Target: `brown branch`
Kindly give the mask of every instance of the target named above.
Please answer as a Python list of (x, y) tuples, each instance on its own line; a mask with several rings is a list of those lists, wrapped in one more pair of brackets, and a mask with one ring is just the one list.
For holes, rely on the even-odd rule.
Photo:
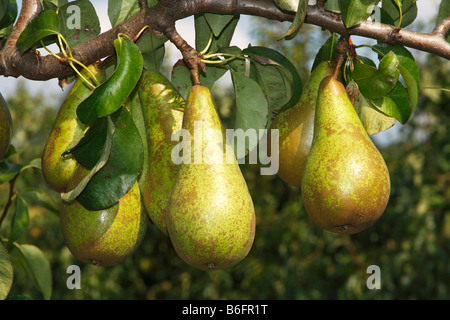
[[(144, 7), (136, 14), (117, 26), (73, 48), (74, 58), (87, 65), (91, 64), (100, 59), (114, 54), (113, 41), (119, 32), (127, 34), (130, 38), (134, 38), (144, 26), (149, 25), (156, 35), (165, 34), (176, 45), (181, 43), (176, 34), (175, 21), (200, 13), (236, 14), (257, 16), (279, 21), (293, 21), (294, 13), (284, 12), (278, 9), (272, 0), (162, 0), (158, 5), (149, 9)], [(346, 29), (339, 14), (327, 11), (319, 6), (309, 6), (305, 20), (306, 22), (345, 36), (356, 35), (379, 40), (383, 42), (401, 45), (427, 52), (450, 59), (450, 43), (445, 41), (445, 34), (450, 28), (450, 18), (444, 19), (433, 32), (427, 34), (415, 32), (404, 29), (396, 29), (391, 26), (374, 22), (365, 21), (349, 29)], [(26, 53), (22, 56), (7, 54), (4, 49), (0, 54), (0, 75), (17, 77), (22, 76), (35, 80), (42, 80), (65, 77), (73, 73), (72, 69), (51, 56), (38, 56), (31, 52)], [(192, 51), (187, 49), (182, 57), (192, 57)], [(37, 0), (24, 0), (24, 7), (27, 3), (40, 2)], [(26, 14), (21, 12), (21, 16)], [(191, 52), (188, 56), (187, 52)]]
[(16, 45), (18, 39), (25, 28), (32, 19), (37, 16), (42, 9), (41, 5), (39, 0), (23, 0), (22, 5), (19, 16), (6, 42), (4, 47), (1, 52), (0, 57), (0, 71), (4, 71), (3, 75), (7, 76), (10, 71), (16, 68), (21, 59), (18, 51)]

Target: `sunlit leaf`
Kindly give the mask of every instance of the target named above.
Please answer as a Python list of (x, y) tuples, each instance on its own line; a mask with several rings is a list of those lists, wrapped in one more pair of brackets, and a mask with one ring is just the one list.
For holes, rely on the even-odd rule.
[[(235, 91), (237, 114), (236, 112), (235, 130), (242, 129), (245, 133), (248, 129), (254, 130), (258, 133), (258, 129), (265, 129), (268, 118), (268, 105), (264, 94), (258, 83), (250, 78), (238, 73), (232, 73), (232, 77)], [(237, 158), (239, 159), (243, 157), (257, 145), (258, 141), (246, 141), (246, 145), (245, 150), (238, 148), (236, 143), (235, 146), (235, 153)]]
[(22, 244), (14, 243), (15, 247), (18, 251), (17, 259), (21, 266), (32, 280), (37, 289), (43, 294), (43, 298), (47, 300), (51, 298), (52, 290), (52, 277), (50, 264), (47, 258), (41, 250), (37, 247), (33, 245), (29, 244)]
[(400, 72), (398, 69), (398, 60), (396, 56), (392, 51), (381, 60), (378, 69), (365, 64), (357, 63), (354, 66), (354, 70), (351, 76), (357, 83), (362, 94), (366, 97), (372, 99), (378, 99), (387, 95), (395, 86), (399, 78)]
[(13, 278), (14, 272), (12, 262), (9, 256), (8, 252), (0, 240), (0, 300), (5, 300), (8, 295), (13, 282)]

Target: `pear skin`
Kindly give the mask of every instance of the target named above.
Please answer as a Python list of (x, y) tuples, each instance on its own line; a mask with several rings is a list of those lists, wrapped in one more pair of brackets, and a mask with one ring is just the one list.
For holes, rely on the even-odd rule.
[[(63, 234), (68, 248), (75, 257), (82, 262), (98, 266), (113, 266), (122, 262), (130, 256), (141, 243), (146, 231), (148, 219), (146, 214), (141, 205), (141, 198), (138, 183), (136, 183), (127, 194), (120, 199), (118, 203), (111, 207), (102, 210), (94, 211), (90, 211), (84, 208), (80, 203), (75, 200), (70, 202), (63, 202), (60, 212), (60, 222)], [(80, 181), (89, 171), (79, 165), (74, 174), (73, 179)]]
[(318, 90), (321, 80), (327, 76), (332, 74), (334, 69), (331, 62), (325, 61), (317, 66), (312, 72), (305, 84), (300, 99), (297, 104), (286, 110), (281, 112), (275, 119), (271, 125), (270, 130), (278, 129), (279, 135), (279, 146), (278, 150), (271, 150), (271, 152), (278, 152), (279, 166), (278, 175), (282, 180), (291, 185), (299, 187), (301, 183), (302, 174), (313, 139), (315, 108)]
[(12, 118), (7, 104), (2, 95), (0, 93), (0, 161), (2, 161), (4, 157), (7, 152), (11, 142), (12, 136)]
[(366, 229), (375, 223), (383, 213), (388, 202), (390, 191), (390, 181), (388, 169), (383, 158), (367, 134), (348, 97), (342, 83), (332, 77), (326, 77), (320, 84), (316, 109), (313, 143), (307, 159), (302, 180), (302, 195), (305, 208), (312, 221), (326, 230), (337, 233), (354, 234)]
[[(58, 192), (65, 192), (68, 184), (73, 175), (77, 165), (76, 160), (71, 156), (63, 156), (63, 153), (74, 147), (81, 139), (88, 127), (82, 123), (77, 119), (76, 109), (81, 102), (91, 94), (92, 90), (79, 76), (73, 85), (60, 108), (56, 117), (50, 134), (45, 145), (42, 156), (42, 172), (45, 180), (52, 189)], [(97, 79), (100, 82), (104, 80), (105, 75), (104, 71), (99, 69), (96, 65), (89, 65), (89, 69)], [(81, 73), (84, 77), (89, 78), (88, 72), (82, 69)]]
[(145, 71), (141, 78), (138, 92), (142, 107), (148, 145), (148, 168), (145, 179), (143, 190), (143, 196), (145, 208), (152, 222), (162, 231), (167, 234), (165, 219), (168, 204), (171, 191), (173, 187), (179, 166), (173, 163), (171, 156), (172, 149), (178, 142), (172, 140), (172, 134), (181, 128), (183, 119), (184, 100), (169, 81), (163, 75), (158, 72), (152, 71)]
[[(255, 232), (255, 213), (252, 199), (243, 176), (230, 145), (224, 142), (223, 128), (215, 108), (213, 97), (210, 90), (206, 87), (199, 85), (194, 85), (188, 95), (183, 121), (183, 127), (190, 135), (190, 151), (188, 155), (189, 161), (181, 163), (169, 202), (169, 206), (166, 218), (166, 223), (169, 235), (176, 252), (187, 264), (202, 270), (217, 270), (231, 267), (242, 261), (247, 255), (253, 243)], [(198, 161), (198, 154), (202, 155), (202, 161)], [(201, 131), (197, 130), (201, 124)]]

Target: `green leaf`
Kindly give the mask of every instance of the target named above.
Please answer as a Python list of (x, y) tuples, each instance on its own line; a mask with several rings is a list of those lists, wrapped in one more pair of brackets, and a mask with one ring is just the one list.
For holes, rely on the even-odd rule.
[(55, 8), (58, 8), (63, 6), (67, 4), (68, 2), (68, 0), (46, 0), (42, 1), (44, 7), (50, 4)]
[(88, 40), (98, 35), (101, 31), (99, 19), (94, 7), (89, 0), (75, 0), (77, 1), (72, 1), (63, 6), (57, 11), (60, 19), (61, 30), (70, 47), (71, 47)]
[(13, 281), (14, 272), (12, 262), (8, 252), (0, 240), (0, 300), (5, 300), (7, 297), (11, 288)]
[(387, 95), (395, 86), (399, 78), (400, 72), (398, 69), (398, 60), (396, 56), (392, 51), (384, 57), (380, 62), (378, 69), (368, 65), (357, 63), (354, 66), (354, 70), (351, 76), (357, 83), (362, 94), (369, 99), (378, 99)]
[(301, 1), (297, 0), (274, 0), (274, 3), (281, 9), (288, 11), (296, 12), (297, 9)]
[[(246, 68), (246, 60), (242, 58), (236, 58), (232, 60), (225, 64), (225, 66), (230, 68), (235, 72), (241, 73), (245, 73), (247, 71)], [(241, 49), (236, 46), (231, 46), (233, 47), (223, 48), (221, 51), (222, 53), (229, 54), (237, 56), (241, 55), (242, 51)], [(218, 80), (226, 71), (226, 69), (221, 67), (216, 67), (213, 65), (212, 67), (216, 68), (215, 79), (216, 80)], [(226, 57), (224, 58), (228, 58), (230, 57)]]
[[(98, 158), (92, 168), (89, 166), (87, 166), (90, 170), (74, 188), (66, 193), (62, 193), (61, 197), (63, 201), (70, 202), (74, 200), (83, 192), (87, 185), (95, 174), (105, 166), (110, 156), (111, 146), (112, 137), (115, 131), (115, 125), (112, 119), (114, 115), (108, 116), (105, 120), (107, 124), (105, 129), (106, 131), (106, 137), (104, 143), (104, 145), (100, 146), (99, 150), (102, 150)], [(86, 149), (87, 153), (90, 153), (90, 149)], [(101, 118), (97, 120), (102, 120)]]
[(298, 5), (296, 9), (296, 13), (294, 19), (285, 35), (281, 38), (289, 40), (293, 39), (301, 28), (302, 24), (303, 25), (306, 14), (308, 7), (308, 0), (298, 0)]
[(325, 3), (324, 7), (326, 10), (338, 13), (341, 13), (340, 4), (340, 0), (327, 0)]
[(360, 94), (358, 86), (355, 81), (351, 81), (347, 86), (346, 90), (359, 117), (368, 135), (373, 135), (386, 130), (392, 127), (395, 123), (395, 118), (387, 115), (380, 111), (380, 109), (373, 106), (370, 100), (366, 98), (361, 94)]
[(44, 10), (34, 19), (30, 22), (21, 34), (18, 39), (17, 44), (17, 49), (21, 55), (27, 50), (37, 43), (42, 39), (48, 36), (53, 35), (60, 33), (60, 29), (59, 18), (55, 11), (49, 10)]
[[(398, 68), (400, 72), (402, 82), (400, 82), (395, 86), (398, 86), (394, 95), (394, 99), (401, 109), (397, 118), (403, 125), (407, 121), (417, 105), (420, 86), (420, 73), (416, 62), (412, 54), (405, 48), (401, 46), (395, 46), (387, 44), (378, 44), (373, 48), (375, 52), (380, 52), (384, 54), (391, 51), (395, 53), (399, 62)], [(406, 97), (402, 101), (401, 97)], [(409, 102), (409, 107), (407, 107), (407, 102)]]
[(315, 69), (321, 62), (326, 61), (331, 61), (334, 57), (336, 54), (336, 45), (339, 39), (338, 35), (334, 33), (333, 35), (329, 37), (321, 47), (317, 53), (312, 66), (311, 71)]
[[(245, 132), (250, 129), (255, 129), (257, 134), (259, 129), (265, 129), (268, 119), (268, 105), (264, 94), (258, 83), (250, 78), (238, 73), (233, 72), (232, 77), (235, 93), (237, 113), (236, 111), (235, 130), (241, 129)], [(246, 141), (245, 145), (245, 149), (237, 148), (238, 144), (234, 143), (235, 154), (238, 159), (242, 158), (257, 146), (258, 141)]]
[(134, 0), (108, 0), (108, 16), (110, 21), (113, 28), (133, 15), (139, 11), (139, 5), (138, 1)]
[[(146, 133), (146, 129), (144, 117), (144, 111), (139, 98), (138, 90), (135, 90), (130, 96), (129, 100), (127, 104), (129, 107), (130, 113), (138, 131), (141, 138), (141, 142), (143, 147), (143, 164), (148, 163), (148, 142)], [(143, 165), (141, 173), (138, 180), (140, 188), (140, 190), (144, 190), (144, 188), (146, 181), (146, 174), (151, 164), (147, 165)]]
[(404, 86), (398, 81), (397, 84), (388, 96), (395, 104), (399, 112), (399, 116), (395, 115), (397, 120), (403, 124), (404, 124), (409, 120), (411, 113), (412, 115), (413, 108), (410, 103), (409, 98), (408, 92)]
[(59, 209), (57, 205), (53, 199), (43, 190), (38, 188), (26, 188), (21, 191), (21, 196), (25, 199), (27, 203), (37, 205), (46, 209), (58, 216), (59, 216)]
[[(439, 7), (438, 15), (436, 19), (436, 25), (440, 23), (441, 21), (450, 16), (450, 1), (446, 0), (442, 0)], [(450, 41), (450, 32), (448, 31), (446, 37), (446, 39), (449, 43)]]
[(146, 70), (150, 70), (159, 71), (163, 62), (164, 57), (165, 53), (165, 48), (164, 43), (169, 39), (164, 36), (156, 36), (151, 32), (146, 32), (140, 39), (137, 44), (140, 50), (143, 57), (143, 66)]
[(384, 43), (381, 43), (374, 46), (373, 49), (376, 52), (380, 52), (385, 55), (392, 51), (397, 57), (400, 66), (407, 70), (415, 80), (416, 82), (417, 89), (420, 90), (420, 73), (416, 62), (412, 54), (405, 47), (401, 46), (396, 46)]
[(380, 99), (368, 100), (366, 99), (369, 104), (380, 111), (381, 112), (386, 115), (392, 117), (397, 120), (400, 121), (402, 120), (402, 114), (401, 112), (395, 103), (389, 96), (386, 96)]
[[(394, 26), (403, 28), (407, 26), (413, 22), (417, 16), (417, 9), (416, 0), (401, 0), (403, 1), (395, 0), (382, 0), (382, 10), (389, 15), (390, 19), (394, 22)], [(384, 20), (382, 15), (382, 23), (389, 23), (389, 20)], [(399, 4), (401, 8), (401, 13), (399, 8)], [(399, 26), (400, 20), (401, 18), (401, 23)]]
[[(206, 18), (205, 14), (201, 14), (194, 17), (195, 34), (196, 35), (195, 42), (195, 46), (197, 51), (203, 51), (206, 47), (210, 38), (212, 32), (214, 34)], [(214, 35), (212, 38), (212, 42), (209, 48), (208, 53), (221, 48), (229, 47), (236, 27), (239, 20), (239, 15), (234, 15), (230, 21), (223, 28), (219, 35)], [(210, 15), (210, 20), (212, 19)]]
[(18, 10), (16, 0), (9, 0), (11, 1), (6, 1), (6, 5), (2, 5), (2, 8), (7, 8), (3, 13), (3, 9), (0, 12), (0, 30), (10, 26), (13, 25), (14, 22), (17, 16)]
[(87, 209), (92, 211), (107, 208), (113, 205), (129, 191), (136, 181), (143, 168), (143, 159), (144, 153), (141, 138), (138, 130), (127, 108), (121, 107), (118, 112), (118, 116), (115, 122), (115, 130), (112, 139), (109, 158), (105, 165), (93, 176), (76, 200)]
[(413, 75), (405, 68), (399, 65), (399, 69), (401, 73), (401, 75), (406, 85), (406, 89), (408, 93), (409, 101), (410, 101), (411, 113), (412, 113), (416, 106), (418, 102), (419, 89), (417, 85), (417, 83)]
[(15, 211), (12, 220), (11, 225), (11, 229), (9, 238), (9, 242), (11, 243), (17, 240), (23, 233), (28, 227), (30, 220), (28, 210), (28, 206), (27, 204), (20, 194), (17, 194), (15, 202), (16, 202)]
[[(76, 161), (84, 167), (88, 169), (93, 169), (100, 159), (104, 149), (107, 138), (108, 130), (108, 121), (106, 117), (102, 117), (95, 120), (83, 137), (76, 146), (67, 152), (73, 155)], [(63, 156), (67, 155), (63, 152)]]
[(242, 53), (248, 55), (253, 59), (257, 58), (259, 56), (267, 58), (287, 69), (291, 73), (293, 84), (293, 93), (289, 100), (280, 110), (285, 110), (295, 105), (300, 98), (302, 91), (302, 84), (301, 79), (296, 68), (287, 58), (277, 51), (265, 47), (255, 46), (253, 47), (249, 47), (243, 50)]
[(83, 123), (88, 124), (92, 123), (95, 119), (109, 115), (117, 111), (123, 105), (130, 94), (133, 90), (140, 78), (143, 68), (143, 57), (137, 45), (127, 38), (119, 37), (114, 40), (114, 44), (117, 56), (117, 66), (112, 76), (102, 84), (95, 88), (91, 95), (81, 102), (77, 109), (77, 116)]
[(188, 68), (183, 64), (185, 63), (176, 63), (171, 73), (171, 81), (174, 86), (179, 93), (183, 98), (184, 99), (186, 99), (188, 94), (190, 90), (193, 85), (190, 72)]
[(293, 91), (293, 84), (291, 76), (289, 72), (286, 72), (286, 69), (275, 64), (270, 64), (264, 65), (257, 62), (252, 62), (250, 66), (250, 77), (258, 83), (262, 89), (268, 103), (269, 110), (272, 111), (278, 110), (286, 104), (291, 96)]
[(7, 161), (3, 161), (1, 162), (0, 163), (0, 185), (4, 183), (9, 181), (15, 177), (15, 175), (19, 173), (22, 168), (22, 165), (18, 164), (14, 164)]
[(215, 37), (219, 37), (221, 33), (224, 29), (231, 21), (236, 16), (234, 15), (225, 15), (210, 13), (205, 13), (204, 16), (209, 26)]
[[(189, 92), (193, 85), (191, 74), (188, 67), (185, 66), (183, 62), (175, 65), (172, 71), (171, 77), (171, 81), (174, 86), (183, 98), (186, 99)], [(207, 65), (206, 73), (200, 73), (200, 81), (202, 85), (212, 89), (214, 83), (228, 70), (212, 65)]]
[(33, 245), (27, 244), (22, 244), (14, 243), (15, 248), (18, 250), (18, 257), (17, 255), (18, 262), (32, 280), (37, 289), (42, 293), (44, 299), (48, 301), (51, 297), (52, 291), (52, 277), (50, 264), (48, 260), (45, 256), (43, 252), (37, 247)]
[(365, 20), (372, 14), (373, 8), (380, 0), (341, 0), (341, 11), (344, 22), (347, 28), (351, 27)]

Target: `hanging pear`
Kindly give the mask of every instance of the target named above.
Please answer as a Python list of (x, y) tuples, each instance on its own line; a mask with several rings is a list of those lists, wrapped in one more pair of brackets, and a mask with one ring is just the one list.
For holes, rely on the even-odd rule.
[(186, 161), (181, 163), (169, 202), (169, 206), (166, 218), (167, 229), (173, 245), (179, 256), (188, 264), (201, 270), (217, 270), (232, 267), (244, 259), (247, 255), (253, 243), (255, 231), (255, 215), (253, 202), (231, 146), (225, 142), (222, 125), (216, 111), (212, 94), (208, 88), (200, 85), (194, 85), (188, 94), (183, 121), (183, 127), (190, 136), (187, 143), (188, 148), (184, 148), (183, 152), (187, 151)]
[(181, 128), (183, 119), (184, 100), (169, 81), (161, 73), (149, 70), (144, 72), (141, 78), (139, 88), (139, 96), (142, 106), (148, 144), (148, 169), (145, 178), (143, 193), (144, 204), (149, 217), (156, 226), (162, 231), (167, 234), (165, 219), (170, 194), (173, 187), (179, 166), (173, 163), (171, 156), (172, 149), (178, 143), (172, 140), (172, 134)]
[(359, 232), (369, 227), (382, 215), (388, 202), (390, 191), (390, 182), (389, 173), (383, 158), (367, 134), (348, 97), (344, 85), (332, 76), (328, 76), (320, 84), (316, 108), (314, 128), (314, 135), (311, 149), (307, 159), (302, 179), (302, 195), (305, 208), (312, 221), (330, 232), (351, 234)]
[(12, 118), (7, 104), (2, 95), (0, 93), (0, 161), (2, 161), (9, 148), (12, 136)]
[(271, 150), (271, 152), (278, 152), (279, 165), (278, 176), (287, 183), (294, 186), (300, 186), (303, 169), (313, 140), (315, 108), (317, 98), (317, 94), (320, 83), (325, 77), (332, 74), (334, 69), (331, 62), (325, 61), (317, 66), (312, 72), (305, 84), (300, 99), (297, 104), (279, 114), (272, 123), (270, 128), (269, 133), (273, 130), (278, 130), (279, 138), (279, 146), (278, 150)]
[[(58, 192), (65, 192), (77, 166), (77, 162), (71, 155), (66, 157), (62, 154), (74, 147), (80, 141), (88, 127), (79, 120), (76, 113), (77, 108), (80, 103), (91, 94), (92, 90), (81, 77), (78, 77), (66, 97), (56, 117), (50, 134), (45, 145), (42, 156), (42, 172), (45, 180), (52, 189)], [(87, 67), (90, 71), (97, 79), (100, 82), (104, 80), (105, 74), (103, 70), (99, 69), (97, 65), (94, 64)], [(80, 73), (86, 78), (90, 78), (90, 73), (83, 69)]]
[[(60, 223), (65, 241), (67, 246), (73, 255), (82, 262), (98, 266), (113, 266), (122, 262), (130, 256), (136, 249), (142, 241), (146, 231), (148, 220), (147, 215), (143, 209), (141, 203), (141, 196), (137, 181), (129, 192), (120, 199), (118, 203), (111, 207), (96, 211), (91, 211), (84, 208), (80, 203), (75, 200), (68, 202), (63, 201), (60, 213)], [(67, 188), (72, 188), (90, 172), (79, 164), (74, 173), (73, 178)]]

